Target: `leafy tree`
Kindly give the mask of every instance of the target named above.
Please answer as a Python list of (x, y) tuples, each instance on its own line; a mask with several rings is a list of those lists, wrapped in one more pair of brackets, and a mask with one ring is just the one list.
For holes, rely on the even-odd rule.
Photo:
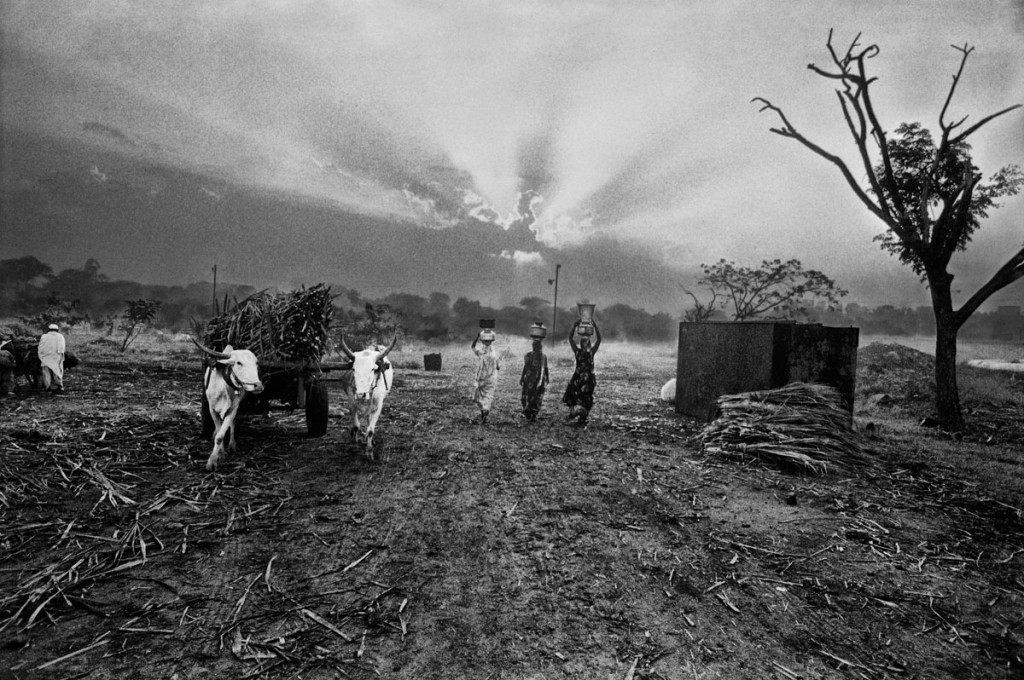
[(350, 290), (345, 293), (346, 299), (352, 307), (357, 307), (362, 306), (364, 302), (361, 296), (358, 291), (354, 290)]
[(646, 342), (667, 340), (672, 337), (673, 323), (671, 317), (664, 313), (650, 314), (646, 310), (636, 308), (620, 303), (614, 303), (597, 311), (598, 322), (602, 330), (602, 335), (606, 338), (613, 338), (622, 340)]
[[(73, 291), (82, 302), (83, 307), (97, 312), (102, 311), (109, 313), (115, 313), (121, 309), (121, 301), (127, 298), (123, 295), (107, 295), (107, 287), (110, 283), (108, 277), (99, 273), (100, 265), (94, 258), (88, 258), (82, 269), (75, 269), (71, 268), (62, 270), (54, 277), (49, 285), (51, 290)], [(108, 310), (99, 310), (106, 302)]]
[(836, 92), (846, 124), (856, 146), (866, 189), (843, 159), (809, 140), (792, 125), (781, 109), (762, 97), (754, 99), (778, 116), (782, 125), (770, 131), (794, 140), (836, 166), (858, 199), (885, 225), (886, 231), (877, 239), (885, 249), (913, 268), (929, 286), (936, 330), (935, 372), (936, 406), (940, 423), (949, 430), (961, 430), (964, 424), (956, 377), (957, 332), (990, 295), (1024, 277), (1024, 247), (1018, 250), (956, 310), (952, 303), (952, 275), (947, 269), (954, 253), (965, 248), (998, 197), (1018, 194), (1024, 181), (1019, 167), (1005, 166), (983, 183), (981, 174), (971, 161), (967, 139), (990, 121), (1019, 108), (1020, 104), (1001, 109), (964, 128), (968, 115), (954, 121), (947, 120), (947, 113), (973, 47), (955, 47), (961, 59), (939, 114), (940, 139), (937, 144), (918, 123), (900, 125), (890, 140), (877, 115), (870, 88), (877, 78), (867, 76), (866, 61), (880, 54), (877, 44), (861, 48), (858, 35), (843, 54), (833, 48), (831, 30), (826, 44), (833, 64), (825, 69), (810, 63), (808, 69), (837, 84)]
[(47, 297), (44, 311), (33, 316), (21, 317), (22, 322), (36, 328), (41, 328), (55, 323), (67, 325), (76, 321), (75, 311), (80, 305), (80, 301), (76, 299), (70, 301), (63, 299), (57, 291), (51, 291)]
[(125, 300), (126, 307), (119, 328), (124, 334), (121, 345), (121, 351), (124, 352), (130, 344), (136, 340), (146, 325), (150, 323), (161, 306), (161, 302), (151, 299)]
[(420, 296), (409, 293), (391, 293), (380, 301), (402, 314), (404, 318), (419, 317), (425, 315), (428, 305), (428, 300)]
[(53, 273), (51, 267), (31, 255), (19, 258), (0, 260), (0, 285), (12, 285), (16, 287), (23, 287), (39, 277), (51, 277)]
[(428, 340), (436, 338), (443, 338), (449, 336), (449, 327), (452, 317), (450, 296), (440, 292), (432, 292), (429, 297), (426, 312), (422, 322), (421, 328), (418, 334), (421, 339)]
[(447, 320), (451, 312), (451, 300), (449, 294), (438, 292), (431, 292), (428, 305), (429, 313), (445, 320)]
[(389, 305), (380, 303), (375, 305), (369, 302), (365, 302), (364, 313), (361, 318), (349, 321), (342, 330), (347, 345), (354, 351), (358, 351), (376, 344), (389, 344), (395, 335), (404, 336), (404, 331), (401, 312), (393, 309)]
[(741, 267), (722, 259), (713, 265), (701, 264), (703, 275), (697, 284), (711, 292), (712, 300), (704, 306), (691, 294), (697, 305), (694, 316), (700, 315), (707, 319), (715, 310), (716, 300), (721, 299), (721, 308), (731, 307), (733, 320), (742, 321), (768, 315), (791, 319), (809, 319), (809, 308), (818, 300), (825, 302), (829, 309), (839, 308), (839, 299), (848, 292), (838, 287), (834, 281), (820, 271), (803, 269), (801, 262), (795, 259), (763, 261), (758, 268)]
[(541, 321), (546, 321), (551, 315), (552, 311), (551, 302), (544, 298), (533, 296), (521, 298), (519, 306), (526, 310), (527, 315), (534, 317), (534, 320)]
[(45, 297), (44, 288), (40, 285), (49, 281), (53, 275), (51, 267), (32, 256), (0, 260), (0, 316), (16, 316), (38, 309)]
[(459, 297), (452, 305), (452, 312), (460, 332), (467, 332), (477, 327), (478, 320), (482, 318), (490, 318), (495, 316), (489, 308), (485, 308), (480, 302), (474, 300), (472, 301), (465, 297)]
[[(969, 145), (962, 140), (950, 146), (946, 152), (940, 155), (930, 131), (915, 123), (902, 123), (896, 129), (894, 138), (888, 140), (888, 153), (891, 160), (894, 184), (881, 183), (879, 189), (883, 201), (891, 204), (900, 203), (906, 206), (916, 206), (923, 196), (927, 203), (927, 210), (911, 210), (907, 215), (908, 226), (923, 244), (937, 237), (948, 240), (936, 246), (947, 251), (946, 262), (955, 251), (964, 250), (990, 209), (998, 207), (997, 198), (1017, 193), (1024, 182), (1024, 174), (1018, 166), (1006, 166), (993, 175), (987, 184), (980, 184), (981, 174), (972, 162)], [(881, 247), (897, 257), (927, 280), (927, 270), (934, 255), (926, 249), (904, 244), (897, 232), (891, 229), (874, 237)], [(935, 223), (942, 218), (942, 210), (965, 210), (961, 223), (936, 232)], [(969, 172), (971, 177), (973, 195), (966, 201), (961, 200), (963, 184)], [(880, 160), (874, 168), (875, 176), (884, 177), (886, 172), (884, 161)]]
[(83, 271), (85, 275), (91, 283), (108, 280), (106, 276), (99, 273), (101, 266), (99, 262), (94, 258), (88, 258), (83, 267)]

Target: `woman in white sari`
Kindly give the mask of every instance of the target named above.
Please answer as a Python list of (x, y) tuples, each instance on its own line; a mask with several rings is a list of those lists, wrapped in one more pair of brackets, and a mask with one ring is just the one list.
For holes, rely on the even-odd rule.
[[(471, 347), (478, 359), (475, 381), (474, 401), (480, 409), (480, 424), (485, 423), (492, 407), (497, 385), (498, 373), (500, 369), (499, 358), (492, 346), (496, 334), (488, 328), (478, 334), (474, 340)], [(477, 347), (478, 342), (482, 343), (482, 348)]]

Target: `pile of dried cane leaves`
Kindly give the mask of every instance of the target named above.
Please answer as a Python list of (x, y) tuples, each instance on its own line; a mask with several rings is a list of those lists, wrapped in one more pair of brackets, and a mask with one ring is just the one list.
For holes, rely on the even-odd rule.
[(719, 416), (703, 430), (699, 436), (703, 452), (712, 455), (743, 458), (750, 457), (785, 467), (793, 466), (815, 474), (825, 474), (830, 467), (848, 468), (868, 464), (861, 450), (857, 433), (853, 430), (851, 414), (843, 408), (840, 393), (831, 386), (803, 383), (792, 383), (781, 388), (721, 396), (718, 400)]

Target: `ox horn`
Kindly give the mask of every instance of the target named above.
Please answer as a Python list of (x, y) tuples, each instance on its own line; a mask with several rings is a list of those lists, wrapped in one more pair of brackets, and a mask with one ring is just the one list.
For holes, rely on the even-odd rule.
[(378, 361), (382, 361), (392, 350), (396, 346), (398, 338), (396, 332), (391, 343), (383, 352), (378, 358)]
[(204, 352), (211, 357), (218, 360), (222, 360), (230, 358), (229, 354), (223, 352), (219, 352), (208, 348), (201, 344), (194, 338), (190, 338), (195, 345)]
[(355, 359), (354, 352), (350, 349), (345, 341), (343, 333), (340, 336), (340, 342), (341, 348), (343, 352), (348, 358), (353, 360)]

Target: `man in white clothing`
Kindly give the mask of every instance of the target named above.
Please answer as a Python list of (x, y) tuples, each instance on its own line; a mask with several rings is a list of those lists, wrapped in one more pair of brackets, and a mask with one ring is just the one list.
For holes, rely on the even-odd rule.
[(63, 377), (66, 346), (64, 337), (59, 331), (58, 324), (50, 324), (46, 333), (40, 337), (38, 348), (38, 354), (41, 364), (42, 385), (44, 389), (56, 392), (63, 392)]

